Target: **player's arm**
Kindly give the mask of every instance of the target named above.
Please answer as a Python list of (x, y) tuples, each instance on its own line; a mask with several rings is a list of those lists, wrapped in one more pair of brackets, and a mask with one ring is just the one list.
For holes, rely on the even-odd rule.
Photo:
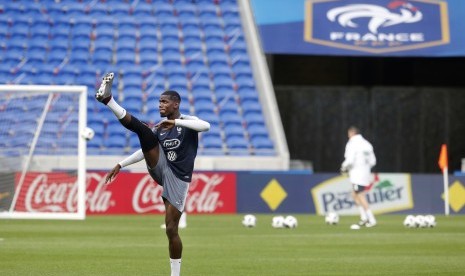
[(130, 165), (138, 162), (144, 159), (144, 155), (143, 154), (142, 149), (140, 149), (121, 161), (110, 171), (106, 177), (105, 182), (106, 183), (108, 183), (115, 179), (116, 175), (119, 173), (120, 169), (126, 167)]
[(355, 152), (352, 145), (347, 145), (346, 148), (345, 153), (344, 155), (345, 159), (342, 164), (340, 170), (343, 173), (348, 172), (351, 168), (354, 162), (355, 156)]
[(210, 125), (209, 123), (194, 116), (183, 116), (181, 119), (167, 120), (162, 121), (156, 125), (157, 128), (161, 127), (164, 128), (169, 129), (175, 126), (179, 126), (188, 128), (194, 130), (198, 132), (208, 131), (210, 129)]
[(179, 126), (189, 128), (198, 132), (202, 132), (207, 131), (210, 129), (210, 124), (206, 121), (202, 120), (197, 117), (193, 116), (187, 116), (180, 119), (175, 119), (175, 126)]

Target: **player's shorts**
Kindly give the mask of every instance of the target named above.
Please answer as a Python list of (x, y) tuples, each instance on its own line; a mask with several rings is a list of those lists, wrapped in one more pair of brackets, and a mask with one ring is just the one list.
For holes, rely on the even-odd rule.
[(153, 168), (148, 168), (148, 171), (151, 176), (158, 184), (163, 186), (163, 192), (162, 197), (167, 200), (175, 207), (181, 212), (183, 212), (185, 206), (185, 202), (187, 195), (189, 187), (189, 183), (181, 180), (175, 176), (172, 170), (169, 166), (164, 152), (159, 145), (160, 149), (159, 154), (159, 159), (157, 165)]
[(365, 191), (367, 188), (368, 187), (356, 184), (352, 184), (353, 191), (357, 194)]

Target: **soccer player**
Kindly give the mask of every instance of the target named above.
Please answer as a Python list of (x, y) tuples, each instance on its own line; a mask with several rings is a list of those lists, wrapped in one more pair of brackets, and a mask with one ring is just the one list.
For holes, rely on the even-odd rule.
[(165, 206), (165, 215), (166, 233), (169, 243), (169, 251), (172, 276), (176, 276), (180, 274), (182, 243), (178, 233), (178, 226), (181, 215), (184, 209), (186, 197), (191, 179), (198, 146), (198, 132), (208, 131), (210, 127), (209, 123), (194, 116), (182, 115), (179, 110), (181, 99), (177, 92), (168, 90), (162, 93), (159, 100), (159, 109), (161, 117), (167, 118), (158, 123), (153, 130), (130, 114), (112, 98), (111, 90), (114, 74), (109, 72), (104, 78), (100, 87), (96, 94), (96, 99), (106, 105), (115, 115), (123, 126), (137, 134), (142, 148), (120, 162), (110, 171), (106, 178), (106, 183), (111, 182), (122, 168), (145, 159), (149, 173), (156, 182), (164, 188), (162, 196)]
[(344, 155), (345, 159), (341, 166), (341, 172), (345, 173), (348, 172), (350, 180), (352, 184), (352, 196), (359, 209), (361, 219), (358, 224), (361, 226), (372, 227), (376, 225), (376, 220), (372, 212), (366, 199), (366, 194), (367, 188), (371, 182), (372, 178), (371, 172), (371, 168), (376, 165), (376, 159), (372, 145), (361, 135), (359, 130), (357, 127), (351, 126), (348, 130), (348, 136), (349, 140), (346, 145)]

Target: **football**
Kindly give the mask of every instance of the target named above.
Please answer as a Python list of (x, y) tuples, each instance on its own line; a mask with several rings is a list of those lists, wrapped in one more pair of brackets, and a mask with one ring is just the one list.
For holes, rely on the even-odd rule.
[(427, 227), (427, 223), (424, 216), (422, 215), (419, 215), (415, 216), (415, 222), (416, 226), (420, 228), (424, 228)]
[(276, 216), (272, 218), (272, 227), (275, 228), (284, 228), (284, 219), (286, 219), (282, 216)]
[(296, 218), (294, 216), (288, 215), (290, 216), (285, 217), (284, 222), (284, 226), (287, 228), (296, 228), (298, 226), (298, 222)]
[(427, 227), (431, 227), (430, 228), (437, 226), (436, 225), (435, 217), (432, 215), (426, 215), (424, 218), (424, 219), (426, 223)]
[(256, 218), (255, 216), (251, 214), (246, 214), (248, 215), (245, 215), (242, 221), (242, 223), (245, 227), (249, 227), (249, 228), (257, 226), (256, 225)]
[(325, 219), (325, 223), (330, 225), (334, 225), (338, 224), (339, 220), (339, 215), (337, 213), (333, 212), (330, 212), (326, 214)]
[(405, 227), (412, 228), (416, 227), (416, 221), (414, 216), (412, 215), (407, 215), (403, 222), (403, 224)]
[(95, 133), (93, 129), (89, 127), (86, 127), (81, 133), (81, 137), (88, 141), (92, 139), (94, 137)]

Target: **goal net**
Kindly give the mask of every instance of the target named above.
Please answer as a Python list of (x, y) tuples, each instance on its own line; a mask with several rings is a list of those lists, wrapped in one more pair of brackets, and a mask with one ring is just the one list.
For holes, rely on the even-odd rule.
[(86, 149), (86, 140), (80, 137), (81, 132), (86, 126), (87, 106), (87, 88), (83, 86), (44, 86), (0, 85), (0, 218), (74, 219), (85, 219), (85, 203), (86, 171), (85, 165)]

